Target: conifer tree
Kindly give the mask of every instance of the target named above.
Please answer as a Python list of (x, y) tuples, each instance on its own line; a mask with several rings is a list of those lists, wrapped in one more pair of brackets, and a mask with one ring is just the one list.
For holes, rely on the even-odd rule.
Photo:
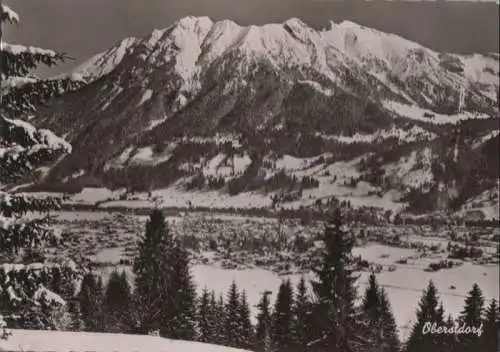
[(275, 304), (272, 319), (272, 330), (271, 337), (276, 351), (290, 351), (292, 348), (294, 320), (293, 319), (293, 289), (290, 280), (286, 280), (280, 285)]
[(188, 252), (182, 247), (178, 241), (175, 241), (171, 253), (171, 267), (170, 280), (168, 283), (168, 301), (164, 302), (167, 314), (165, 314), (162, 325), (165, 336), (176, 339), (191, 340), (196, 339), (196, 289), (194, 281), (190, 271)]
[(382, 343), (384, 347), (384, 352), (399, 352), (401, 347), (398, 335), (398, 331), (397, 326), (388, 297), (384, 289), (381, 289), (379, 293), (379, 297), (381, 312), (381, 324), (382, 332), (381, 330)]
[[(442, 341), (443, 348), (442, 351), (447, 352), (456, 352), (457, 350), (457, 335), (455, 334), (447, 334), (443, 336)], [(448, 318), (445, 321), (444, 326), (449, 329), (451, 329), (455, 326), (455, 322), (452, 316), (448, 314)]]
[(486, 352), (497, 352), (499, 347), (500, 335), (500, 311), (497, 302), (494, 298), (488, 307), (487, 307), (483, 321), (483, 333), (480, 337), (480, 342), (478, 348), (478, 350)]
[(196, 332), (196, 290), (190, 272), (188, 254), (173, 237), (167, 228), (163, 214), (160, 210), (153, 210), (146, 225), (146, 233), (141, 239), (139, 245), (139, 253), (134, 262), (134, 267), (138, 317), (141, 328), (147, 330), (160, 330), (160, 334), (165, 337), (190, 340), (195, 338)]
[(311, 309), (312, 307), (307, 290), (305, 278), (301, 276), (297, 289), (296, 299), (295, 300), (293, 310), (294, 315), (293, 338), (295, 348), (299, 351), (302, 351), (306, 349), (307, 345), (312, 339), (310, 330), (311, 326)]
[(198, 338), (199, 342), (213, 343), (215, 339), (215, 335), (213, 323), (213, 316), (211, 310), (212, 308), (210, 300), (210, 295), (207, 288), (205, 287), (202, 292), (199, 301), (197, 318)]
[(426, 323), (431, 324), (436, 323), (438, 327), (443, 325), (443, 319), (442, 312), (439, 312), (438, 303), (438, 293), (436, 288), (432, 281), (430, 281), (420, 300), (418, 309), (417, 310), (417, 320), (413, 327), (406, 345), (406, 352), (432, 351), (437, 350), (442, 347), (442, 341), (441, 337), (431, 333), (424, 334), (423, 329)]
[(224, 298), (221, 292), (218, 299), (216, 302), (215, 296), (215, 292), (212, 292), (211, 299), (211, 305), (213, 308), (213, 314), (215, 323), (214, 324), (215, 335), (214, 344), (224, 345), (226, 339), (225, 336), (226, 314)]
[(79, 297), (74, 297), (68, 301), (68, 310), (71, 318), (71, 322), (69, 328), (70, 331), (80, 331), (84, 329), (82, 317), (80, 309)]
[(340, 208), (336, 208), (331, 221), (327, 224), (322, 239), (324, 246), (319, 265), (313, 268), (313, 272), (317, 275), (317, 280), (312, 282), (313, 291), (316, 299), (313, 315), (316, 335), (313, 341), (308, 344), (317, 351), (327, 351), (332, 352), (337, 351), (348, 352), (352, 350), (352, 341), (356, 339), (355, 332), (355, 317), (354, 302), (356, 297), (355, 282), (357, 278), (354, 274), (354, 260), (352, 253), (354, 238), (344, 230), (343, 217)]
[(83, 276), (81, 287), (78, 297), (81, 318), (86, 331), (95, 332), (103, 332), (102, 312), (101, 310), (102, 304), (102, 280), (96, 278), (94, 274), (90, 271)]
[(240, 302), (238, 311), (238, 315), (240, 324), (239, 325), (238, 348), (247, 349), (251, 348), (253, 340), (254, 333), (250, 315), (250, 309), (249, 304), (247, 298), (246, 291), (242, 290), (240, 297)]
[(227, 296), (227, 300), (225, 308), (225, 324), (224, 328), (225, 336), (225, 345), (232, 347), (237, 347), (239, 340), (239, 325), (240, 297), (235, 281), (233, 281), (229, 289)]
[(124, 271), (120, 275), (115, 269), (111, 274), (107, 283), (102, 304), (102, 310), (104, 322), (104, 330), (108, 332), (125, 332), (133, 327), (132, 306), (132, 299), (131, 290)]
[[(79, 77), (64, 77), (48, 79), (40, 79), (31, 73), (40, 65), (51, 67), (71, 59), (64, 53), (58, 53), (54, 51), (31, 46), (13, 45), (2, 41), (0, 52), (0, 77), (2, 88), (0, 94), (2, 113), (5, 117), (23, 118), (36, 112), (38, 106), (43, 104), (53, 97), (59, 96), (63, 93), (76, 90), (86, 83)], [(0, 38), (1, 36), (1, 23), (13, 24), (19, 23), (19, 15), (6, 5), (2, 4), (0, 10)]]
[[(51, 66), (64, 61), (65, 55), (31, 46), (13, 45), (2, 41), (0, 49), (0, 200), (0, 253), (22, 260), (27, 264), (34, 260), (32, 253), (38, 252), (43, 254), (42, 247), (46, 245), (56, 245), (60, 239), (60, 232), (53, 228), (48, 212), (60, 208), (60, 199), (51, 197), (34, 199), (18, 192), (12, 191), (12, 187), (33, 179), (35, 169), (48, 165), (58, 157), (71, 151), (71, 145), (47, 130), (37, 129), (21, 118), (36, 113), (36, 107), (47, 97), (60, 94), (64, 89), (43, 83), (31, 74), (40, 64)], [(43, 295), (38, 295), (39, 299), (34, 301), (32, 295), (19, 296), (23, 301), (20, 305), (23, 311), (22, 320), (29, 326), (45, 326), (59, 326), (55, 319), (57, 311), (49, 311), (53, 308), (59, 310), (59, 306), (43, 300)], [(14, 24), (19, 23), (19, 16), (6, 5), (0, 3), (0, 36), (3, 23)], [(4, 317), (10, 321), (19, 312), (6, 311)], [(31, 289), (16, 286), (16, 290), (33, 293)], [(45, 281), (41, 291), (52, 287)], [(18, 283), (26, 284), (28, 280), (22, 280)], [(26, 216), (29, 211), (36, 216)]]
[(364, 295), (362, 304), (363, 310), (371, 322), (375, 322), (379, 319), (380, 315), (381, 308), (380, 299), (380, 289), (376, 280), (375, 274), (372, 272), (369, 278), (369, 283)]
[(262, 295), (262, 297), (257, 307), (259, 311), (257, 317), (257, 321), (255, 341), (255, 350), (258, 352), (268, 352), (272, 351), (272, 318), (271, 313), (269, 295), (272, 293), (269, 291), (265, 291)]
[[(484, 298), (481, 290), (478, 285), (474, 283), (465, 300), (465, 306), (458, 319), (459, 323), (464, 325), (466, 327), (475, 328), (479, 328), (483, 321), (484, 305)], [(459, 338), (459, 345), (458, 349), (461, 351), (475, 351), (480, 337), (473, 333), (468, 334), (462, 334)]]
[(362, 306), (364, 318), (368, 321), (368, 337), (371, 341), (368, 345), (376, 349), (382, 349), (388, 352), (399, 352), (400, 346), (397, 331), (397, 326), (385, 290), (379, 287), (374, 273), (370, 273), (369, 284), (365, 292), (363, 299)]

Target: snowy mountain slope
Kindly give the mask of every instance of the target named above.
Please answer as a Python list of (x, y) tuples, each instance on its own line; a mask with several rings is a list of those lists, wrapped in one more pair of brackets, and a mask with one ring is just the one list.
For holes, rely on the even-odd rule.
[[(36, 124), (53, 129), (71, 142), (75, 151), (51, 171), (50, 182), (62, 180), (141, 190), (174, 186), (181, 189), (187, 184), (200, 188), (232, 193), (262, 190), (266, 193), (302, 187), (299, 182), (270, 186), (280, 169), (273, 162), (283, 156), (317, 159), (310, 172), (301, 172), (300, 177), (320, 177), (312, 171), (319, 167), (325, 174), (329, 165), (358, 158), (365, 164), (356, 165), (359, 179), (345, 181), (354, 185), (361, 181), (375, 187), (370, 192), (381, 193), (397, 190), (403, 200), (410, 192), (431, 192), (440, 184), (457, 192), (466, 184), (471, 170), (461, 173), (455, 171), (457, 162), (448, 160), (456, 139), (462, 140), (460, 153), (475, 158), (481, 155), (470, 150), (489, 142), (473, 137), (498, 129), (497, 110), (499, 60), (497, 55), (479, 55), (465, 56), (435, 52), (409, 40), (345, 21), (320, 31), (314, 30), (298, 19), (291, 19), (283, 23), (244, 27), (230, 20), (215, 22), (206, 17), (185, 17), (166, 29), (155, 31), (145, 38), (127, 39), (80, 66), (72, 73), (87, 78), (89, 84), (74, 94), (65, 96), (40, 109)], [(421, 154), (425, 148), (430, 148), (428, 164), (418, 162), (402, 173), (393, 169), (407, 165), (396, 162), (402, 158), (410, 158), (413, 151)], [(409, 175), (416, 170), (425, 174), (429, 184), (415, 183)], [(489, 173), (484, 185), (479, 185), (472, 197), (490, 187), (495, 175)], [(461, 135), (456, 126), (467, 123), (467, 134)], [(299, 170), (284, 172), (293, 178)], [(494, 163), (489, 153), (485, 158)]]
[(121, 62), (127, 51), (138, 39), (131, 37), (123, 40), (115, 46), (104, 52), (95, 55), (75, 68), (68, 76), (77, 75), (83, 78), (87, 81), (90, 82), (109, 73)]
[(6, 341), (0, 340), (0, 349), (8, 351), (25, 351), (42, 352), (46, 351), (61, 352), (79, 351), (108, 352), (118, 351), (123, 352), (224, 352), (244, 352), (244, 350), (201, 343), (167, 339), (159, 337), (144, 335), (134, 335), (103, 333), (71, 332), (32, 330), (22, 330), (12, 329), (12, 334)]

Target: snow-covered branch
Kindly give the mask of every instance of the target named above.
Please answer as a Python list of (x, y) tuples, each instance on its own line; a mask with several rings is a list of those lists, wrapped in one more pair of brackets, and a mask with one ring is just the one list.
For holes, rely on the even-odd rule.
[(19, 23), (19, 18), (18, 14), (9, 7), (7, 5), (1, 4), (1, 13), (2, 15), (0, 19), (0, 23), (4, 22), (8, 22), (12, 24), (15, 24)]
[(2, 41), (0, 44), (1, 59), (0, 60), (0, 72), (3, 79), (14, 76), (25, 76), (42, 64), (50, 67), (65, 61), (68, 57), (63, 53), (58, 53), (54, 51), (31, 46), (17, 45), (10, 44)]

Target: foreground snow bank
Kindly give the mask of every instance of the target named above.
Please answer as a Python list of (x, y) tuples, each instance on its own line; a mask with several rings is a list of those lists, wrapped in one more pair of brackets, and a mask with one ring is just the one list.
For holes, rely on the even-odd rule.
[(201, 343), (166, 339), (160, 337), (144, 335), (135, 335), (100, 333), (72, 332), (29, 330), (22, 330), (12, 329), (12, 334), (7, 341), (0, 341), (0, 350), (15, 351), (26, 351), (41, 352), (45, 351), (62, 352), (81, 352), (85, 351), (100, 352), (112, 352), (116, 351), (123, 352), (246, 352), (243, 350)]

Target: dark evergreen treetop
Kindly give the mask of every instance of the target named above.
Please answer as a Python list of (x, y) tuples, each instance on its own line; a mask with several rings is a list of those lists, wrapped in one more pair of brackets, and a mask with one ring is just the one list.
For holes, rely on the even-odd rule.
[(321, 256), (320, 264), (312, 269), (318, 279), (312, 282), (313, 291), (316, 299), (314, 311), (314, 319), (318, 336), (313, 345), (320, 346), (324, 349), (351, 351), (350, 342), (354, 338), (355, 312), (354, 305), (356, 297), (355, 283), (358, 277), (354, 274), (354, 259), (352, 255), (352, 250), (354, 243), (354, 238), (345, 230), (342, 210), (338, 207), (334, 212), (331, 220), (326, 226), (322, 239), (324, 245)]

